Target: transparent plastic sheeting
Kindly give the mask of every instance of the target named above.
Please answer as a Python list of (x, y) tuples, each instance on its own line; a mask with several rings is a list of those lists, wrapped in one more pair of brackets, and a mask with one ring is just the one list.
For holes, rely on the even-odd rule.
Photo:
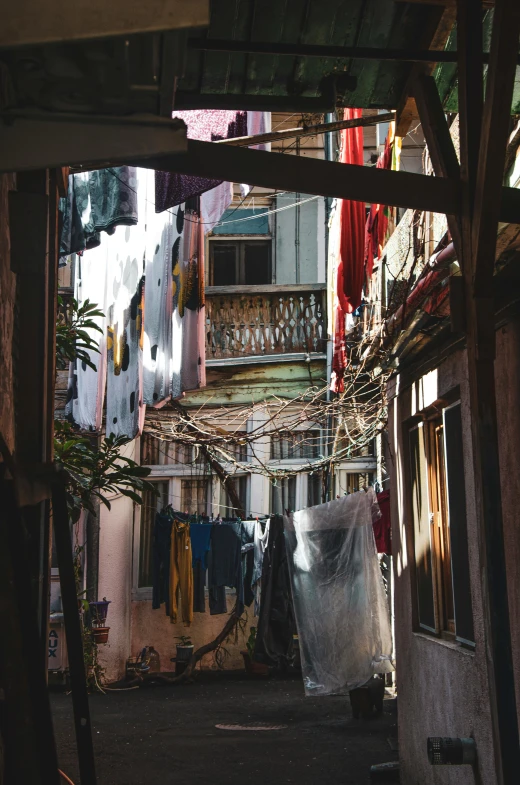
[(376, 673), (385, 673), (393, 670), (389, 610), (378, 559), (372, 525), (381, 515), (374, 490), (370, 488), (367, 492), (362, 491), (321, 505), (303, 510), (284, 518), (284, 524), (305, 691), (307, 696), (341, 695), (364, 684)]

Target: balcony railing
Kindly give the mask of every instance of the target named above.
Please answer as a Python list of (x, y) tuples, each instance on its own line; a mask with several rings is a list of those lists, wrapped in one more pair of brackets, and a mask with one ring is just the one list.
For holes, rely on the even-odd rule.
[(326, 293), (324, 284), (210, 287), (206, 289), (206, 360), (309, 352), (324, 353), (326, 341), (325, 313)]

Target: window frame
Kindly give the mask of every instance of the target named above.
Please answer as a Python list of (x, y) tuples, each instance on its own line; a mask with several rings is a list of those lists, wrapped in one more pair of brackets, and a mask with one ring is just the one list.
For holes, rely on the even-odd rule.
[[(461, 442), (462, 426), (462, 409), (459, 388), (453, 393), (404, 423), (404, 443), (407, 454), (406, 469), (409, 550), (412, 560), (412, 599), (414, 611), (413, 627), (415, 631), (453, 642), (474, 650), (475, 641), (460, 634), (460, 629), (468, 630), (474, 638), (467, 530), (467, 511), (464, 472), (465, 458)], [(453, 423), (460, 431), (448, 436), (445, 414), (459, 406), (458, 420)], [(416, 449), (423, 450), (423, 467), (414, 466), (413, 432), (422, 433), (422, 439), (418, 437)], [(419, 509), (424, 523), (428, 521), (428, 546), (425, 552), (426, 534), (419, 530)], [(414, 499), (414, 484), (419, 481), (420, 486), (421, 500)], [(457, 536), (457, 558), (454, 563), (454, 536)], [(457, 633), (457, 603), (459, 603), (460, 628)], [(450, 441), (451, 457), (449, 462), (447, 441)], [(417, 560), (419, 548), (422, 552), (421, 561)]]
[[(241, 237), (229, 236), (221, 236), (209, 239), (209, 276), (210, 286), (221, 285), (224, 284), (215, 284), (214, 265), (214, 252), (216, 247), (221, 246), (233, 246), (236, 248), (235, 261), (235, 282), (223, 286), (262, 286), (272, 284), (273, 264), (272, 239), (263, 235), (258, 237), (254, 236)], [(246, 247), (251, 245), (260, 246), (265, 246), (267, 249), (267, 281), (262, 284), (246, 284), (246, 270), (245, 257)]]

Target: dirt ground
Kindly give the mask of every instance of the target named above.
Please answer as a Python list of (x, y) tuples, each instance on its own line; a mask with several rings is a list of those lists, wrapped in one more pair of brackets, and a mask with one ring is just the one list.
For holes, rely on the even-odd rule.
[[(283, 783), (361, 785), (368, 782), (371, 764), (395, 760), (396, 715), (390, 711), (393, 701), (386, 701), (382, 717), (364, 721), (353, 719), (347, 697), (305, 699), (301, 677), (296, 675), (266, 680), (251, 680), (241, 672), (201, 672), (194, 683), (181, 686), (151, 686), (130, 691), (92, 695), (90, 702), (99, 785), (203, 785), (279, 785)], [(63, 771), (79, 785), (72, 714), (71, 697), (62, 693), (52, 695), (52, 701), (60, 764)], [(216, 724), (256, 723), (286, 725), (287, 729), (264, 731), (217, 730)]]

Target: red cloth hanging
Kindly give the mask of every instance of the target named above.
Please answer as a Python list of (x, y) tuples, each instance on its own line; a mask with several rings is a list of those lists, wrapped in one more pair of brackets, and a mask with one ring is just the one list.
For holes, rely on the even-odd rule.
[[(340, 236), (337, 272), (335, 284), (334, 327), (334, 343), (331, 385), (332, 392), (342, 392), (344, 388), (343, 377), (347, 361), (345, 347), (345, 316), (358, 308), (361, 303), (364, 271), (365, 249), (365, 203), (346, 200), (339, 200), (338, 208), (340, 212), (339, 228)], [(364, 166), (363, 141), (363, 127), (343, 129), (341, 133), (341, 147), (340, 162)], [(362, 117), (362, 110), (349, 108), (344, 111), (344, 120)]]
[[(351, 313), (357, 309), (361, 303), (364, 268), (364, 249), (366, 216), (364, 203), (359, 201), (341, 200), (340, 205), (340, 245), (337, 286), (337, 291), (340, 302), (345, 313)], [(344, 129), (341, 134), (342, 140), (340, 162), (362, 166), (364, 165), (363, 139), (363, 127)], [(363, 115), (361, 109), (346, 109), (344, 113), (344, 120), (359, 118)]]
[(390, 491), (388, 490), (377, 494), (377, 498), (382, 517), (373, 524), (374, 534), (378, 553), (383, 553), (391, 555), (392, 551), (391, 542), (391, 529), (390, 506)]

